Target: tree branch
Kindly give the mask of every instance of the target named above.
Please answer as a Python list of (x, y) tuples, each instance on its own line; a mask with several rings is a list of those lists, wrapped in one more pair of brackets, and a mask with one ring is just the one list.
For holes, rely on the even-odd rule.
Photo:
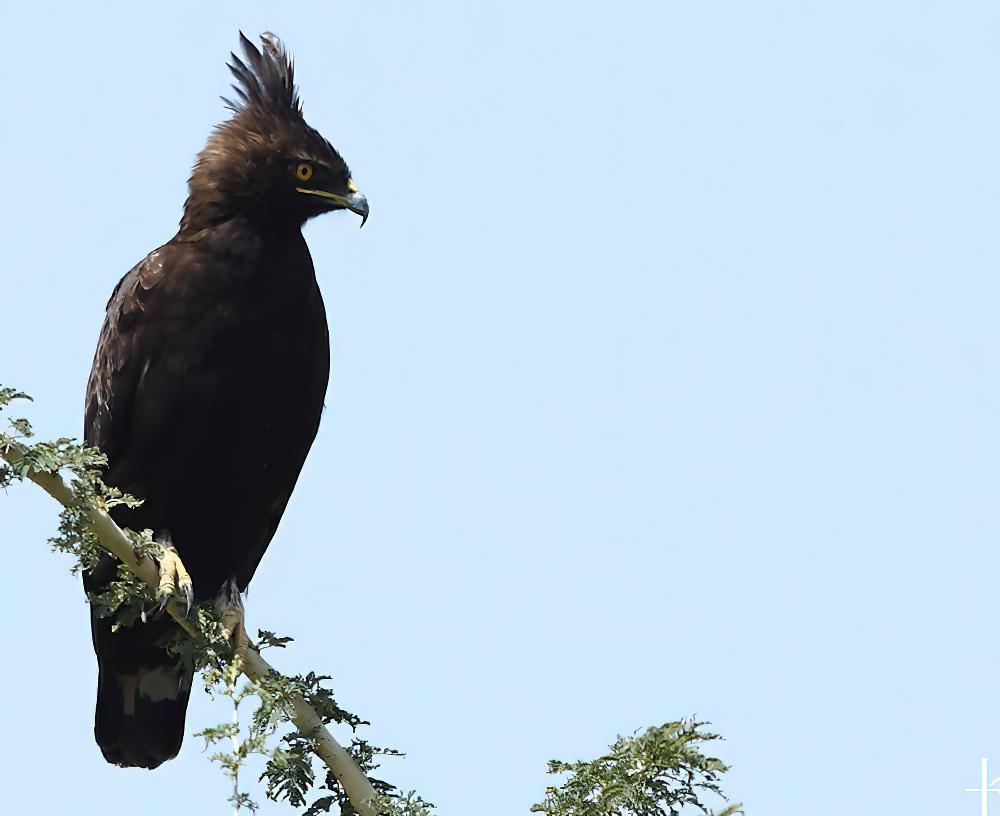
[[(373, 803), (376, 793), (369, 780), (347, 752), (331, 735), (314, 709), (299, 694), (292, 698), (292, 720), (301, 733), (313, 738), (313, 751), (327, 766), (342, 785), (356, 811), (362, 816), (377, 816)], [(158, 568), (149, 555), (138, 561), (126, 534), (103, 509), (89, 509), (86, 514), (89, 526), (104, 547), (114, 555), (155, 593), (159, 584)], [(73, 491), (58, 474), (31, 469), (25, 475), (65, 507), (72, 506), (74, 499)], [(243, 672), (250, 680), (256, 682), (277, 671), (250, 645), (237, 650)], [(11, 440), (4, 438), (0, 444), (0, 457), (16, 468), (25, 456), (24, 448)], [(184, 630), (193, 636), (200, 635), (198, 627), (188, 619), (182, 606), (172, 601), (166, 610)]]

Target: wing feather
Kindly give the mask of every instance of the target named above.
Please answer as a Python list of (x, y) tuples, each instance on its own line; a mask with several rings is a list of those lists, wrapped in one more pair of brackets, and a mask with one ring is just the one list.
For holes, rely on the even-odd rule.
[(150, 293), (163, 278), (165, 254), (162, 248), (155, 251), (134, 267), (120, 280), (109, 299), (86, 391), (84, 439), (87, 443), (99, 447), (113, 462), (119, 457), (129, 438), (135, 395), (155, 353), (146, 341), (151, 329), (149, 318), (139, 319), (146, 311)]

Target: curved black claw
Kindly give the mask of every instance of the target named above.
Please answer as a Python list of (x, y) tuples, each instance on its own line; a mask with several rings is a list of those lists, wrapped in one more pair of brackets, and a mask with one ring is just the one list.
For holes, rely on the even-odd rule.
[(189, 616), (194, 602), (193, 582), (170, 538), (168, 531), (163, 531), (158, 541), (162, 548), (157, 559), (157, 565), (159, 573), (159, 583), (157, 593), (159, 601), (159, 609), (161, 613), (167, 608), (171, 601), (183, 595), (185, 602), (185, 616)]

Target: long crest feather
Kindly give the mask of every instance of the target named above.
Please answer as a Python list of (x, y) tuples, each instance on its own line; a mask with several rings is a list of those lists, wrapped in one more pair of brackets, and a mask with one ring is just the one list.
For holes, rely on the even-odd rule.
[(278, 37), (268, 31), (260, 35), (263, 48), (260, 50), (240, 31), (240, 40), (244, 55), (243, 59), (232, 53), (229, 68), (238, 83), (232, 86), (236, 94), (236, 101), (223, 98), (225, 105), (235, 112), (258, 110), (271, 112), (281, 115), (290, 113), (301, 114), (301, 103), (294, 81), (294, 68), (292, 60)]
[(232, 53), (228, 66), (235, 79), (233, 101), (222, 98), (235, 115), (216, 126), (197, 159), (189, 181), (189, 193), (181, 223), (182, 230), (212, 223), (248, 206), (248, 202), (261, 202), (261, 167), (274, 157), (288, 162), (306, 159), (316, 160), (348, 178), (351, 174), (344, 160), (329, 141), (306, 123), (295, 83), (292, 61), (280, 40), (271, 33), (262, 33), (260, 50), (240, 31), (242, 57)]

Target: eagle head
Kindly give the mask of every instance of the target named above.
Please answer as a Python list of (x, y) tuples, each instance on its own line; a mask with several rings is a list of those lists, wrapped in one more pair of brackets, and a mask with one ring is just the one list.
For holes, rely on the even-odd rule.
[(229, 68), (236, 79), (234, 101), (223, 99), (235, 115), (215, 128), (197, 159), (189, 184), (189, 191), (180, 228), (197, 229), (240, 215), (265, 228), (299, 226), (311, 217), (333, 210), (347, 209), (361, 216), (363, 225), (369, 213), (368, 202), (355, 186), (346, 162), (328, 140), (306, 123), (295, 83), (292, 60), (276, 35), (262, 33), (260, 51), (241, 31), (240, 36), (244, 59), (232, 54)]

